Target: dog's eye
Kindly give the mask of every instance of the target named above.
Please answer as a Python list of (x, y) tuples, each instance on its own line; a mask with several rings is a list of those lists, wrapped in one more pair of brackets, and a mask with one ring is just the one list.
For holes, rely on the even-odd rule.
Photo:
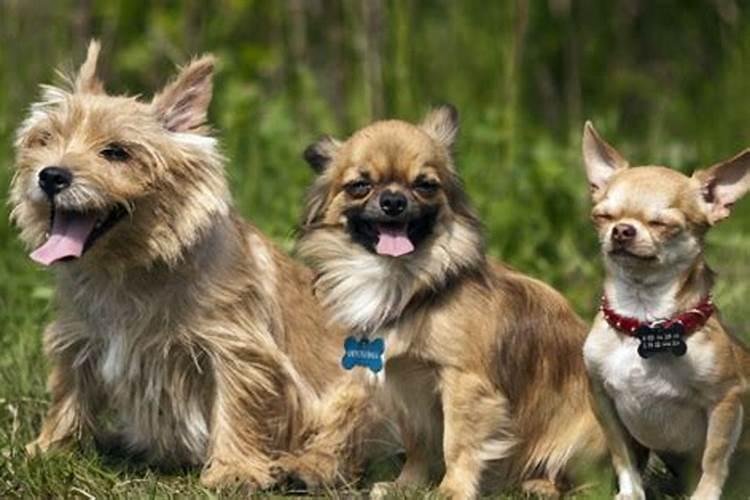
[(670, 225), (666, 222), (662, 220), (654, 219), (648, 221), (648, 225), (652, 228), (657, 229), (664, 229), (670, 226)]
[(345, 189), (347, 193), (351, 196), (355, 198), (361, 198), (367, 195), (370, 191), (372, 187), (371, 183), (364, 179), (360, 179), (351, 182), (345, 185)]
[(592, 217), (595, 222), (604, 223), (611, 222), (613, 219), (612, 215), (602, 212), (592, 213)]
[(129, 153), (121, 145), (112, 143), (107, 146), (107, 147), (100, 151), (100, 156), (111, 162), (122, 162), (127, 161), (130, 157)]
[(439, 183), (433, 180), (423, 179), (417, 179), (411, 187), (419, 194), (423, 196), (430, 196), (435, 194), (440, 187)]
[(33, 147), (44, 147), (48, 145), (52, 138), (52, 136), (50, 132), (46, 130), (42, 130), (35, 133), (32, 137), (28, 142), (28, 146)]

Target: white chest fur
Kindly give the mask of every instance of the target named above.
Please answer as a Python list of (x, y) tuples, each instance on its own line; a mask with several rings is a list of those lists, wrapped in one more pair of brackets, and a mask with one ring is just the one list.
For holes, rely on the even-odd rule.
[(700, 341), (700, 331), (687, 339), (688, 352), (680, 358), (666, 352), (644, 360), (637, 353), (638, 339), (619, 335), (604, 322), (597, 320), (584, 346), (584, 356), (589, 371), (600, 380), (616, 408), (620, 419), (634, 438), (647, 447), (656, 450), (682, 452), (701, 449), (704, 443), (707, 424), (707, 411), (711, 403), (698, 388), (714, 375), (714, 352), (710, 345)]

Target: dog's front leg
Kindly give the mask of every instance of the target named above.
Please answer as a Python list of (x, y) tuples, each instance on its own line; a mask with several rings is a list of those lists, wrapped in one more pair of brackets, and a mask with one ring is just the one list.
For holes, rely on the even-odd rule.
[(487, 378), (453, 368), (444, 368), (440, 375), (440, 386), (444, 419), (443, 445), (446, 473), (439, 487), (440, 493), (447, 498), (456, 499), (475, 499), (479, 492), (481, 474), (488, 459), (503, 459), (511, 453), (515, 441), (511, 429), (509, 410), (507, 400)]
[(208, 457), (201, 475), (201, 483), (210, 488), (238, 486), (250, 491), (267, 488), (273, 484), (271, 470), (273, 461), (270, 455), (277, 443), (277, 431), (283, 433), (282, 427), (286, 425), (286, 413), (289, 409), (284, 406), (283, 387), (274, 376), (282, 371), (281, 366), (269, 366), (262, 355), (254, 354), (251, 359), (258, 359), (257, 363), (247, 364), (238, 363), (239, 356), (233, 360), (221, 359), (214, 360), (214, 369), (216, 389), (212, 412)]
[(430, 453), (433, 449), (431, 446), (432, 442), (425, 442), (425, 439), (429, 440), (432, 436), (427, 436), (414, 429), (414, 424), (410, 422), (409, 415), (399, 414), (399, 426), (404, 448), (406, 452), (406, 460), (396, 481), (400, 485), (411, 487), (418, 487), (423, 486), (428, 483), (429, 475)]
[(26, 446), (26, 450), (29, 455), (43, 454), (52, 449), (63, 447), (68, 444), (81, 439), (86, 429), (90, 427), (91, 417), (75, 376), (71, 368), (56, 364), (52, 369), (49, 379), (49, 387), (52, 399), (51, 405), (43, 421), (41, 431), (37, 438)]
[(26, 446), (26, 450), (29, 455), (44, 453), (52, 449), (61, 447), (81, 439), (87, 431), (94, 431), (95, 411), (99, 406), (97, 384), (94, 379), (90, 364), (87, 360), (81, 365), (73, 367), (70, 357), (70, 352), (53, 359), (52, 369), (48, 379), (48, 386), (51, 396), (51, 404), (43, 421), (41, 431), (37, 438)]
[[(51, 397), (51, 404), (43, 421), (41, 431), (37, 438), (26, 446), (26, 450), (29, 455), (44, 453), (52, 449), (61, 447), (81, 439), (86, 431), (94, 431), (95, 411), (101, 406), (99, 385), (94, 375), (92, 359), (84, 357), (83, 362), (75, 362), (83, 349), (80, 340), (76, 341), (76, 335), (68, 335), (58, 322), (49, 325), (45, 332), (45, 349), (52, 362), (52, 367), (48, 380), (48, 387)], [(65, 348), (58, 349), (59, 344)]]
[(397, 410), (398, 425), (406, 459), (399, 475), (395, 481), (384, 481), (373, 484), (370, 493), (370, 500), (377, 500), (398, 497), (402, 495), (408, 495), (408, 489), (422, 487), (428, 483), (430, 470), (430, 458), (435, 452), (433, 436), (423, 430), (417, 429), (421, 422), (414, 422), (420, 418), (409, 414), (408, 410)]
[(622, 423), (612, 402), (601, 383), (595, 376), (590, 375), (590, 381), (592, 404), (595, 414), (602, 428), (607, 440), (618, 483), (618, 493), (615, 500), (645, 500), (645, 494), (638, 462), (636, 444)]
[(736, 446), (742, 431), (743, 411), (740, 388), (736, 388), (729, 391), (727, 395), (716, 405), (712, 408), (708, 416), (708, 426), (705, 445), (702, 460), (702, 475), (698, 485), (691, 498), (695, 500), (718, 500), (721, 495), (722, 489), (728, 475), (730, 458)]

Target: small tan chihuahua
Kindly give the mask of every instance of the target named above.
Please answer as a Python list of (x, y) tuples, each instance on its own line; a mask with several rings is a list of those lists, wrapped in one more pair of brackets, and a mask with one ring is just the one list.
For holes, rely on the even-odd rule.
[(730, 458), (738, 442), (743, 426), (742, 399), (747, 392), (750, 369), (750, 351), (721, 326), (710, 296), (714, 276), (704, 260), (704, 237), (709, 227), (728, 216), (733, 205), (750, 189), (750, 148), (728, 160), (689, 176), (663, 166), (631, 167), (617, 151), (601, 139), (590, 122), (585, 123), (583, 137), (583, 156), (593, 199), (592, 217), (600, 238), (607, 273), (601, 307), (583, 349), (597, 415), (605, 431), (619, 485), (618, 500), (645, 499), (640, 469), (650, 450), (693, 457), (701, 454), (702, 475), (691, 498), (703, 500), (719, 499), (728, 474)]

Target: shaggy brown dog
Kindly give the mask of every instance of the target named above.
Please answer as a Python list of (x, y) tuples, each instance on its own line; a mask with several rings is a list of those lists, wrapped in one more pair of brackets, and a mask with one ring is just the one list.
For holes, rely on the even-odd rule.
[[(295, 447), (323, 389), (341, 373), (337, 364), (342, 340), (311, 295), (312, 273), (292, 261), (232, 210), (222, 157), (205, 124), (212, 91), (214, 59), (208, 56), (195, 60), (149, 102), (130, 97), (108, 96), (95, 74), (99, 45), (94, 42), (70, 90), (48, 86), (18, 131), (16, 171), (11, 190), (12, 215), (36, 261), (53, 266), (57, 276), (57, 318), (45, 331), (45, 347), (52, 364), (49, 386), (53, 400), (39, 436), (27, 449), (38, 453), (88, 434), (101, 438), (113, 431), (123, 447), (155, 464), (204, 466), (201, 482), (211, 486), (238, 481), (257, 488), (271, 484), (274, 456)], [(114, 423), (114, 428), (104, 424), (102, 417)]]
[[(452, 498), (476, 498), (483, 471), (497, 475), (504, 486), (521, 483), (530, 490), (555, 495), (570, 458), (588, 448), (601, 452), (604, 443), (587, 399), (587, 382), (581, 354), (586, 328), (562, 297), (549, 286), (485, 258), (482, 231), (462, 188), (450, 153), (458, 130), (456, 110), (443, 106), (431, 112), (419, 126), (400, 121), (381, 121), (359, 131), (343, 143), (326, 137), (306, 150), (306, 159), (320, 174), (311, 191), (299, 249), (317, 271), (316, 290), (336, 319), (347, 325), (354, 337), (385, 340), (385, 369), (370, 376), (390, 415), (399, 425), (407, 459), (396, 485), (421, 485), (429, 479), (431, 467), (443, 457), (445, 469), (439, 492)], [(346, 440), (346, 432), (362, 427), (357, 420), (373, 393), (354, 383), (338, 397), (338, 411), (354, 409), (351, 417), (334, 420), (335, 410), (325, 413), (335, 425), (325, 426), (312, 445), (307, 445), (294, 468), (305, 481), (329, 481), (336, 463), (329, 453)], [(378, 484), (372, 493), (380, 497), (393, 490), (393, 484)], [(362, 377), (368, 368), (357, 367), (355, 377)]]

